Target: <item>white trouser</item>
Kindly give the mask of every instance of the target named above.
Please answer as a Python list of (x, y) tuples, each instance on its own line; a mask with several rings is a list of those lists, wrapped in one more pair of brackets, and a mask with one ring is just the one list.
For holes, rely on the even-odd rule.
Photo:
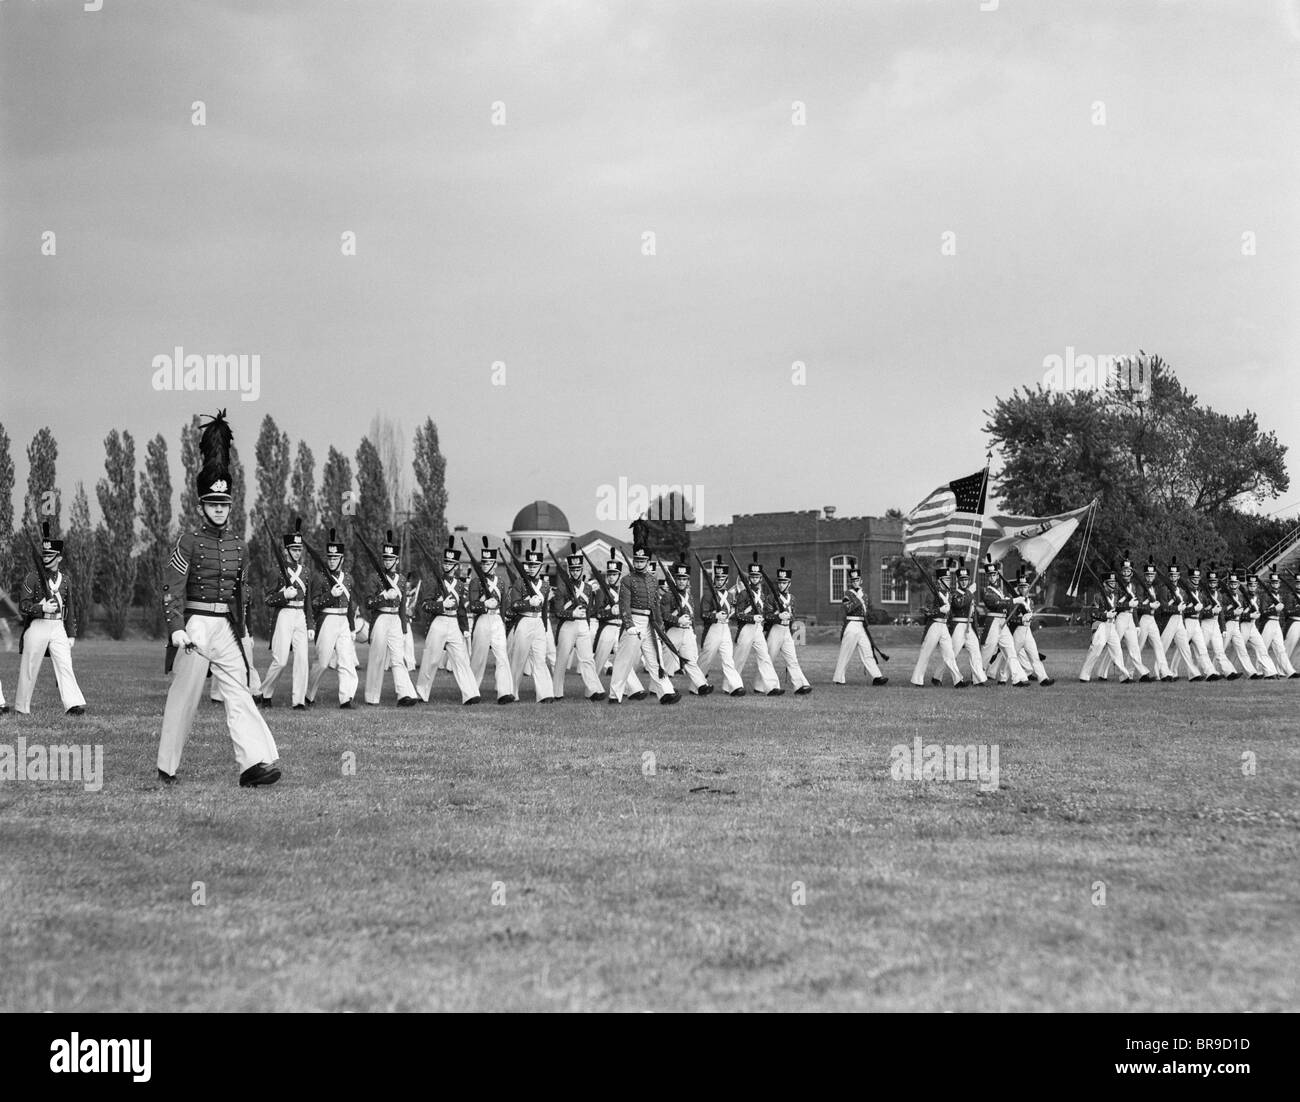
[[(1121, 642), (1121, 653), (1128, 659), (1128, 666), (1134, 677), (1149, 676), (1149, 670), (1142, 661), (1136, 626), (1132, 611), (1124, 611), (1117, 614), (1114, 625)], [(1103, 653), (1097, 672), (1099, 677), (1106, 678), (1112, 664), (1110, 654), (1108, 650)]]
[(176, 654), (162, 722), (157, 768), (170, 775), (176, 775), (210, 666), (213, 678), (220, 683), (228, 731), (233, 742), (238, 766), (241, 773), (257, 764), (271, 764), (277, 760), (278, 754), (273, 737), (248, 688), (249, 669), (228, 620), (216, 616), (190, 615), (184, 628), (195, 648), (192, 653), (182, 648)]
[(1125, 665), (1115, 621), (1102, 620), (1094, 622), (1091, 644), (1080, 674), (1080, 680), (1089, 682), (1094, 666), (1104, 653), (1109, 656), (1111, 663), (1124, 679), (1131, 676)]
[(964, 650), (967, 655), (971, 668), (972, 680), (978, 684), (982, 684), (988, 680), (984, 667), (978, 633), (969, 621), (959, 620), (953, 626), (951, 633), (951, 641), (955, 659), (960, 657)]
[(652, 688), (659, 698), (674, 691), (671, 682), (659, 675), (661, 645), (655, 636), (649, 616), (645, 614), (633, 613), (631, 627), (622, 634), (616, 652), (609, 696), (620, 702), (627, 688), (627, 681), (638, 654)]
[(472, 634), (472, 647), (470, 659), (471, 671), (476, 684), (480, 689), (486, 672), (488, 657), (490, 652), (494, 665), (496, 694), (498, 698), (514, 695), (514, 684), (511, 671), (504, 624), (500, 612), (492, 611), (480, 615), (476, 618)]
[(680, 661), (672, 652), (664, 648), (663, 658), (666, 671), (670, 676), (684, 670), (696, 693), (707, 681), (699, 665), (699, 648), (693, 628), (677, 627), (667, 628), (667, 636), (681, 654), (684, 662)]
[(1011, 630), (1007, 627), (1005, 615), (991, 615), (987, 638), (981, 650), (982, 661), (986, 670), (991, 670), (993, 656), (1000, 651), (1012, 684), (1027, 682), (1028, 678), (1015, 653), (1015, 641)]
[(540, 616), (525, 615), (519, 619), (511, 636), (509, 652), (512, 681), (516, 688), (516, 694), (522, 697), (522, 679), (526, 671), (532, 677), (537, 701), (549, 699), (554, 695), (551, 676), (546, 665), (547, 640), (550, 636)]
[(394, 686), (399, 699), (416, 697), (416, 693), (405, 660), (403, 631), (398, 612), (377, 612), (374, 617), (370, 630), (369, 647), (365, 687), (365, 699), (368, 704), (378, 704), (382, 691), (385, 667), (391, 668)]
[(295, 705), (304, 703), (307, 690), (309, 667), (309, 654), (305, 613), (303, 609), (281, 608), (277, 614), (271, 643), (272, 661), (266, 675), (262, 679), (261, 694), (266, 700), (271, 700), (281, 672), (289, 661), (291, 646), (293, 659), (291, 688), (291, 701)]
[(784, 665), (793, 688), (797, 689), (810, 685), (800, 666), (792, 633), (788, 625), (777, 623), (770, 628), (767, 637), (767, 647), (779, 682), (779, 663)]
[(1256, 671), (1247, 652), (1246, 639), (1243, 630), (1243, 625), (1236, 619), (1228, 620), (1223, 631), (1223, 641), (1226, 652), (1241, 666), (1242, 672), (1248, 676), (1255, 675)]
[(468, 652), (458, 619), (453, 616), (435, 615), (426, 636), (416, 690), (417, 695), (424, 701), (428, 701), (435, 678), (440, 666), (445, 648), (450, 667), (461, 693), (463, 702), (478, 695), (478, 688), (471, 669)]
[[(594, 654), (594, 663), (599, 675), (617, 648), (621, 634), (621, 621), (607, 621), (602, 630), (599, 621), (589, 621), (593, 626), (593, 637), (597, 636)], [(644, 688), (633, 669), (627, 674), (626, 691), (628, 695), (644, 692)]]
[(945, 622), (941, 621), (932, 621), (927, 628), (911, 680), (912, 685), (924, 685), (928, 674), (931, 659), (937, 648), (942, 661), (952, 678), (954, 685), (962, 681), (961, 673), (956, 664), (951, 635)]
[(875, 679), (883, 676), (879, 666), (875, 661), (870, 641), (867, 636), (863, 623), (856, 621), (847, 621), (841, 638), (838, 658), (833, 677), (835, 683), (844, 684), (846, 679), (847, 666), (851, 656), (856, 652), (868, 675)]
[(1226, 676), (1237, 673), (1226, 655), (1223, 634), (1217, 616), (1200, 621), (1201, 630), (1213, 669), (1217, 667), (1218, 674)]
[(1047, 672), (1040, 658), (1036, 642), (1030, 624), (1022, 624), (1014, 630), (1013, 640), (1022, 668), (1026, 667), (1032, 670), (1040, 684), (1049, 678)]
[[(1172, 645), (1176, 650), (1176, 660), (1181, 660), (1182, 665), (1186, 667), (1189, 679), (1197, 674), (1198, 669), (1191, 652), (1189, 637), (1182, 614), (1174, 614), (1169, 617), (1161, 637), (1160, 646), (1162, 654), (1166, 654)], [(1176, 675), (1173, 666), (1167, 661), (1171, 674)]]
[(585, 693), (588, 697), (604, 692), (603, 686), (597, 674), (592, 645), (592, 633), (587, 618), (562, 621), (559, 628), (552, 686), (554, 695), (564, 697), (565, 678), (571, 656), (576, 652), (578, 668), (584, 684)]
[[(1287, 630), (1284, 643), (1289, 661), (1296, 654), (1297, 648), (1300, 644), (1300, 617), (1291, 622)], [(0, 703), (4, 702), (2, 696), (0, 696)]]
[(355, 695), (358, 684), (357, 670), (358, 661), (347, 615), (327, 614), (322, 617), (320, 629), (317, 634), (315, 662), (310, 674), (306, 696), (308, 700), (315, 700), (324, 671), (328, 668), (338, 668), (338, 695), (340, 704), (351, 700)]
[(403, 634), (403, 659), (409, 671), (417, 669), (415, 646), (415, 638), (413, 629), (408, 619), (408, 624)]
[(1278, 671), (1269, 656), (1268, 651), (1257, 624), (1252, 620), (1242, 625), (1242, 635), (1245, 643), (1260, 671), (1267, 677), (1277, 676)]
[[(1208, 652), (1208, 648), (1199, 618), (1194, 615), (1183, 616), (1183, 628), (1187, 638), (1191, 659), (1190, 672), (1192, 676), (1208, 676), (1215, 672)], [(1185, 664), (1180, 651), (1176, 650), (1170, 661), (1171, 673), (1179, 677)]]
[[(261, 679), (255, 667), (255, 641), (251, 635), (246, 634), (241, 641), (241, 646), (248, 665), (249, 681), (250, 690), (254, 696), (260, 695)], [(223, 696), (219, 679), (214, 676), (208, 679), (210, 687), (209, 697), (212, 702), (222, 702)]]
[(71, 646), (62, 620), (36, 619), (31, 622), (23, 636), (23, 653), (19, 671), (14, 707), (19, 714), (29, 714), (32, 696), (41, 663), (48, 649), (63, 709), (82, 706), (86, 703), (76, 680), (71, 663)]
[(1265, 653), (1270, 657), (1275, 667), (1280, 674), (1289, 677), (1296, 672), (1288, 657), (1284, 640), (1279, 620), (1271, 618), (1266, 623), (1260, 634)]
[(723, 691), (730, 693), (743, 688), (743, 681), (735, 665), (733, 643), (728, 622), (715, 622), (707, 627), (703, 639), (699, 663), (702, 672), (707, 673), (716, 658), (720, 660), (723, 677)]
[(743, 677), (743, 671), (752, 648), (756, 662), (756, 677), (752, 687), (754, 692), (768, 693), (780, 687), (780, 683), (776, 675), (761, 624), (751, 623), (741, 625), (734, 648), (733, 661), (739, 674)]
[(1150, 614), (1144, 614), (1138, 620), (1138, 654), (1140, 655), (1149, 643), (1154, 651), (1155, 659), (1153, 667), (1156, 676), (1163, 679), (1172, 675), (1166, 660), (1160, 633), (1155, 616)]

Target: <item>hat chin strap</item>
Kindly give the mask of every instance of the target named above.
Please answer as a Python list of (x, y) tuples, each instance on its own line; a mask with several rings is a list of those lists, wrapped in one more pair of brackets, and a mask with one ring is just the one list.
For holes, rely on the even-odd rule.
[[(206, 502), (201, 504), (202, 511), (206, 520), (213, 526), (219, 528), (225, 527), (229, 522), (230, 516), (230, 512), (228, 511), (225, 520), (219, 521), (215, 520), (209, 510), (215, 507), (226, 503), (210, 503)], [(229, 506), (225, 507), (229, 510)]]

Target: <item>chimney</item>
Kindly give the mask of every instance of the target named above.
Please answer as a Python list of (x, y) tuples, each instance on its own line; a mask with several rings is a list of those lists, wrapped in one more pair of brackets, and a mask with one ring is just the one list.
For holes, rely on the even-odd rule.
[(833, 519), (836, 511), (836, 506), (832, 505), (823, 506), (824, 514), (824, 518), (828, 520)]

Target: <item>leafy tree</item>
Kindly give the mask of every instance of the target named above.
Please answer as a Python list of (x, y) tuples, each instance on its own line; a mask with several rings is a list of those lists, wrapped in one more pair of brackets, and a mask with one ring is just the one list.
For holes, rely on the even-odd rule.
[(43, 427), (36, 434), (27, 449), (29, 468), (27, 493), (25, 498), (23, 520), (29, 531), (36, 533), (40, 531), (42, 523), (49, 523), (52, 535), (59, 536), (61, 504), (57, 489), (56, 467), (58, 451), (57, 444), (49, 427)]
[[(385, 530), (392, 527), (392, 514), (382, 462), (374, 443), (367, 438), (363, 438), (356, 454), (358, 487), (358, 496), (354, 521), (378, 555), (381, 551), (379, 544)], [(352, 560), (358, 583), (363, 593), (372, 588), (377, 580), (373, 569), (364, 556), (354, 554)]]
[(252, 611), (255, 630), (265, 633), (269, 620), (263, 596), (279, 582), (274, 551), (267, 542), (266, 527), (270, 528), (271, 538), (279, 540), (285, 530), (288, 508), (286, 497), (290, 466), (290, 445), (288, 435), (281, 432), (271, 415), (266, 415), (262, 422), (255, 448), (257, 496), (255, 500), (249, 543), (249, 576), (252, 593)]
[(174, 540), (171, 501), (172, 491), (166, 441), (159, 433), (147, 444), (145, 469), (140, 475), (141, 520), (146, 540), (140, 558), (140, 573), (144, 588), (143, 600), (152, 634), (157, 638), (165, 633), (165, 616), (161, 597), (165, 570)]
[(298, 445), (291, 476), (291, 489), (293, 501), (292, 510), (293, 514), (302, 520), (304, 536), (309, 542), (315, 543), (318, 535), (318, 512), (315, 499), (314, 474), (315, 463), (313, 453), (305, 441), (300, 441)]
[(345, 521), (351, 519), (353, 480), (351, 461), (331, 446), (324, 466), (318, 500), (318, 511), (322, 526), (327, 530), (331, 527), (336, 528), (341, 538), (345, 528)]
[(99, 557), (100, 549), (90, 517), (88, 500), (84, 483), (77, 481), (68, 532), (65, 541), (65, 557), (69, 567), (73, 596), (78, 605), (83, 611), (83, 622), (88, 629), (96, 595), (96, 582), (99, 572)]
[(14, 524), (13, 493), (15, 485), (15, 470), (11, 455), (11, 441), (4, 426), (0, 423), (0, 587), (10, 594), (15, 590), (14, 567), (15, 563), (14, 546)]
[(440, 451), (437, 427), (431, 418), (427, 417), (424, 423), (416, 432), (414, 442), (414, 472), (416, 487), (412, 495), (412, 520), (422, 537), (434, 548), (442, 546), (447, 535), (446, 512), (448, 498), (445, 486), (446, 461)]
[(137, 562), (135, 554), (136, 484), (133, 438), (129, 432), (113, 429), (105, 440), (105, 478), (99, 480), (96, 487), (98, 501), (103, 518), (101, 526), (103, 537), (99, 540), (100, 556), (100, 590), (104, 603), (106, 627), (110, 636), (117, 641), (124, 637), (130, 602), (134, 589)]

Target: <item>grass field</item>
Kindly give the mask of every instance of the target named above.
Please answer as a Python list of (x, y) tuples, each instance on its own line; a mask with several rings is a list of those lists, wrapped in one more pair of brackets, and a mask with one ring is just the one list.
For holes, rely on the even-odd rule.
[[(433, 707), (379, 708), (268, 711), (286, 775), (275, 788), (241, 791), (221, 709), (203, 702), (175, 789), (157, 785), (154, 764), (165, 689), (160, 644), (85, 642), (73, 654), (91, 712), (80, 719), (62, 716), (47, 664), (31, 717), (0, 716), (0, 743), (102, 743), (105, 777), (99, 793), (72, 782), (0, 782), (0, 1010), (626, 1010), (849, 1009), (876, 1010), (1295, 1010), (1300, 1002), (1300, 749), (1296, 721), (1300, 682), (1081, 686), (1082, 634), (1045, 631), (1039, 641), (1059, 682), (1046, 690), (909, 688), (919, 628), (878, 629), (891, 684), (831, 686), (834, 648), (815, 644), (803, 654), (813, 696), (685, 698), (680, 704), (459, 706), (449, 674), (440, 675)], [(892, 779), (890, 747), (925, 742), (998, 745), (1001, 785)], [(17, 654), (0, 655), (0, 677), (12, 702)], [(1243, 774), (1243, 752), (1256, 755), (1256, 774)]]

